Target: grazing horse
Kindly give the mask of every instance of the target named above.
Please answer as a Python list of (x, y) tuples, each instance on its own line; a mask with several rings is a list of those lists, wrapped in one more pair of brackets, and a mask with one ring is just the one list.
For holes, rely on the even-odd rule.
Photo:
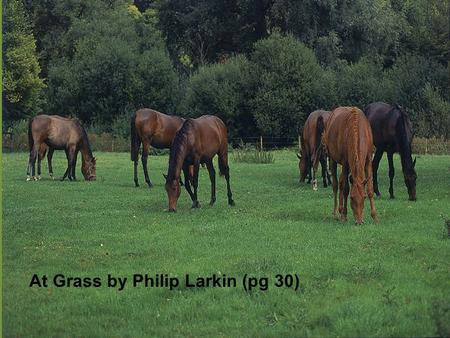
[[(347, 199), (350, 191), (350, 202), (356, 224), (360, 224), (363, 222), (362, 215), (365, 197), (364, 187), (367, 183), (367, 193), (370, 201), (371, 213), (374, 222), (377, 222), (372, 179), (372, 163), (373, 145), (371, 128), (367, 119), (364, 115), (361, 110), (355, 107), (339, 107), (332, 112), (327, 122), (323, 136), (323, 143), (330, 159), (330, 166), (332, 174), (332, 179), (334, 198), (334, 214), (337, 218), (337, 192), (338, 188), (337, 177), (337, 163), (342, 164), (342, 170), (339, 182), (339, 212), (342, 220), (346, 221), (347, 215)], [(350, 180), (351, 189), (349, 185)]]
[(134, 163), (134, 178), (135, 186), (139, 187), (137, 171), (140, 144), (143, 144), (142, 157), (141, 157), (145, 180), (149, 187), (152, 187), (148, 172), (147, 163), (150, 146), (161, 149), (164, 148), (170, 148), (176, 133), (181, 127), (185, 119), (175, 116), (167, 115), (151, 109), (144, 108), (137, 111), (131, 118), (131, 159)]
[[(311, 177), (313, 181), (313, 190), (317, 190), (317, 185), (316, 174), (319, 161), (322, 168), (323, 186), (327, 188), (327, 180), (329, 185), (331, 184), (330, 177), (327, 170), (327, 157), (322, 150), (321, 143), (321, 139), (325, 124), (329, 117), (330, 113), (329, 111), (320, 110), (316, 110), (309, 115), (304, 125), (302, 134), (300, 138), (301, 142), (301, 156), (297, 154), (299, 160), (300, 182), (304, 182), (308, 174), (309, 176), (308, 183), (311, 183)], [(313, 173), (311, 174), (311, 168)]]
[[(39, 179), (41, 174), (41, 161), (48, 147), (48, 156), (49, 174), (53, 178), (53, 171), (51, 163), (54, 150), (65, 150), (68, 162), (68, 166), (62, 180), (67, 177), (71, 180), (76, 180), (75, 171), (78, 151), (81, 151), (82, 157), (82, 165), (81, 170), (85, 180), (91, 181), (96, 179), (96, 160), (93, 156), (87, 134), (84, 128), (78, 120), (66, 118), (55, 115), (38, 115), (30, 120), (28, 130), (29, 149), (30, 153), (27, 174), (27, 180), (31, 180), (31, 176), (35, 180)], [(35, 174), (35, 167), (36, 159), (38, 159), (38, 178)]]
[(396, 104), (392, 105), (381, 102), (370, 103), (365, 109), (364, 112), (370, 123), (372, 130), (376, 152), (373, 160), (374, 188), (376, 195), (380, 196), (378, 185), (377, 173), (380, 161), (385, 150), (388, 158), (390, 185), (389, 190), (390, 198), (394, 198), (393, 183), (394, 174), (393, 155), (394, 152), (399, 152), (401, 161), (405, 184), (408, 190), (409, 200), (416, 201), (416, 180), (417, 176), (415, 170), (416, 159), (412, 160), (411, 152), (412, 134), (412, 129), (410, 120), (407, 114), (401, 107)]
[[(168, 195), (169, 205), (169, 211), (175, 212), (177, 201), (180, 195), (180, 178), (182, 169), (185, 177), (185, 187), (193, 202), (192, 208), (196, 208), (200, 207), (197, 197), (199, 166), (201, 163), (205, 163), (209, 173), (211, 184), (211, 198), (210, 205), (213, 205), (216, 200), (215, 171), (213, 164), (213, 158), (217, 153), (220, 174), (225, 176), (227, 185), (228, 205), (234, 205), (229, 179), (228, 152), (228, 142), (227, 129), (222, 120), (215, 116), (207, 115), (194, 119), (187, 119), (176, 135), (171, 148), (169, 159), (169, 164), (165, 187)], [(193, 165), (193, 171), (191, 175), (189, 167)], [(193, 185), (194, 192), (191, 191), (190, 181)]]

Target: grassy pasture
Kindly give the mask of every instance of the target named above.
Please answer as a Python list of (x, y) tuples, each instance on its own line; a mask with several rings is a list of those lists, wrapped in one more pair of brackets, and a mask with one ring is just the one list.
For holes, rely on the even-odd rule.
[[(332, 190), (320, 187), (316, 193), (307, 184), (299, 185), (297, 160), (294, 151), (275, 151), (275, 164), (231, 163), (231, 181), (236, 207), (227, 207), (225, 179), (217, 177), (217, 203), (212, 207), (208, 206), (210, 186), (206, 169), (201, 169), (199, 189), (200, 210), (191, 210), (188, 194), (183, 190), (176, 215), (164, 212), (167, 202), (162, 173), (166, 171), (167, 156), (151, 157), (149, 161), (150, 175), (155, 187), (146, 188), (140, 168), (141, 188), (134, 188), (131, 163), (126, 153), (97, 153), (97, 182), (62, 182), (49, 180), (44, 163), (44, 179), (38, 182), (25, 182), (26, 153), (3, 154), (3, 336), (10, 336), (226, 336), (316, 336), (320, 335), (361, 336), (429, 336), (450, 334), (450, 239), (444, 239), (444, 222), (440, 214), (450, 215), (450, 156), (422, 156), (417, 159), (418, 182), (416, 203), (408, 201), (398, 157), (396, 157), (395, 200), (388, 200), (387, 159), (382, 159), (379, 179), (382, 198), (376, 201), (380, 224), (371, 224), (367, 200), (364, 214), (366, 223), (355, 227), (351, 213), (346, 224), (332, 219)], [(29, 288), (29, 283), (34, 273), (39, 274), (105, 278), (108, 273), (129, 277), (136, 273), (202, 276), (215, 273), (241, 278), (245, 274), (269, 277), (272, 285), (276, 274), (297, 273), (301, 279), (301, 290), (270, 287), (268, 291), (245, 292), (241, 287), (196, 289), (181, 287), (174, 290), (126, 287), (123, 291), (105, 288)], [(54, 171), (57, 176), (64, 172), (66, 160), (59, 151), (54, 158)], [(78, 179), (83, 178), (78, 168)]]

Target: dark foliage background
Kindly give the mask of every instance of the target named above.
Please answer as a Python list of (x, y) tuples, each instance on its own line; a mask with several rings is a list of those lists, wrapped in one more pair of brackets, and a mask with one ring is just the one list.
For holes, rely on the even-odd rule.
[(404, 106), (411, 115), (416, 136), (450, 138), (449, 41), (448, 1), (432, 0), (169, 0), (8, 0), (3, 2), (4, 21), (3, 32), (3, 131), (11, 131), (18, 122), (40, 113), (46, 113), (77, 117), (93, 130), (128, 137), (129, 116), (140, 107), (150, 107), (166, 113), (193, 117), (205, 114), (216, 114), (226, 121), (232, 138), (262, 135), (276, 137), (294, 137), (310, 112), (316, 109), (331, 109), (340, 105), (354, 105), (362, 107), (373, 101), (396, 102)]

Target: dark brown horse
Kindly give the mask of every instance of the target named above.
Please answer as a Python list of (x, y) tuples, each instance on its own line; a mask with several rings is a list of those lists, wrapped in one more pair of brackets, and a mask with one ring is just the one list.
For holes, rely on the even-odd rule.
[[(330, 177), (327, 170), (327, 156), (322, 150), (321, 143), (321, 139), (325, 124), (329, 117), (330, 113), (329, 111), (320, 110), (316, 110), (309, 115), (304, 125), (300, 139), (301, 145), (301, 156), (297, 155), (299, 159), (300, 182), (304, 182), (307, 175), (309, 176), (308, 183), (311, 183), (311, 178), (313, 181), (313, 189), (317, 191), (317, 185), (316, 174), (319, 161), (322, 168), (323, 186), (327, 188), (327, 180), (329, 185), (331, 184)], [(311, 168), (312, 170), (312, 176), (311, 173)]]
[[(206, 115), (195, 119), (189, 119), (184, 122), (183, 125), (176, 135), (171, 148), (169, 159), (169, 165), (165, 187), (168, 195), (169, 205), (169, 211), (176, 211), (176, 207), (177, 201), (180, 195), (180, 178), (182, 169), (185, 177), (185, 187), (193, 202), (192, 208), (196, 208), (200, 207), (197, 197), (199, 166), (201, 163), (205, 163), (209, 173), (211, 184), (211, 198), (210, 205), (213, 205), (216, 199), (215, 178), (215, 170), (213, 164), (213, 159), (216, 154), (218, 155), (218, 160), (220, 175), (224, 175), (227, 183), (228, 205), (234, 205), (229, 179), (228, 152), (228, 142), (227, 129), (222, 120), (215, 116)], [(193, 172), (191, 175), (188, 168), (193, 165)], [(194, 191), (191, 190), (190, 183), (192, 183)]]
[[(334, 214), (337, 218), (337, 192), (338, 188), (337, 177), (337, 164), (342, 164), (342, 170), (339, 182), (339, 212), (342, 220), (347, 220), (347, 199), (350, 191), (350, 201), (356, 224), (360, 224), (363, 222), (362, 215), (365, 197), (364, 187), (367, 183), (367, 193), (370, 201), (371, 213), (374, 222), (377, 222), (372, 179), (372, 163), (373, 145), (371, 128), (367, 119), (364, 115), (361, 110), (355, 107), (339, 107), (332, 112), (327, 122), (323, 136), (323, 143), (329, 156), (333, 182), (334, 204)], [(349, 182), (352, 184), (350, 189)]]
[(395, 174), (393, 162), (393, 153), (398, 152), (400, 155), (405, 184), (407, 188), (410, 200), (416, 201), (416, 180), (417, 176), (415, 170), (416, 159), (412, 160), (412, 153), (411, 149), (412, 137), (412, 129), (410, 120), (408, 115), (401, 107), (396, 104), (392, 105), (381, 102), (370, 103), (365, 109), (364, 112), (370, 123), (372, 130), (376, 152), (373, 160), (374, 186), (375, 193), (380, 196), (378, 185), (377, 173), (380, 161), (385, 150), (388, 158), (390, 184), (389, 188), (390, 198), (394, 198), (393, 183), (394, 174)]
[(134, 178), (135, 186), (139, 187), (137, 170), (140, 144), (143, 144), (142, 157), (142, 164), (146, 183), (147, 183), (149, 187), (152, 187), (148, 172), (147, 163), (150, 146), (161, 149), (166, 148), (170, 148), (176, 133), (181, 127), (185, 119), (175, 116), (167, 115), (151, 109), (144, 108), (137, 111), (131, 118), (131, 159), (134, 163)]
[[(80, 151), (82, 155), (82, 165), (81, 170), (85, 179), (91, 181), (96, 179), (96, 160), (93, 156), (87, 134), (84, 128), (78, 120), (66, 118), (55, 115), (39, 115), (30, 120), (28, 129), (29, 149), (30, 153), (27, 174), (27, 181), (32, 178), (36, 180), (40, 178), (41, 172), (41, 161), (48, 147), (48, 155), (49, 173), (52, 178), (53, 172), (51, 162), (54, 150), (65, 150), (68, 163), (68, 167), (62, 179), (63, 180), (67, 177), (71, 180), (76, 180), (75, 171), (78, 152)], [(36, 158), (38, 161), (38, 176), (35, 175), (35, 168)]]

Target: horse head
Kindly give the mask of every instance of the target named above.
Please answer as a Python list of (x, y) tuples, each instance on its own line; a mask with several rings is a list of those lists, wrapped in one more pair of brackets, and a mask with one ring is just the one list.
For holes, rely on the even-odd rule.
[(354, 178), (350, 175), (349, 180), (351, 184), (350, 195), (350, 203), (355, 219), (355, 224), (362, 224), (363, 222), (362, 214), (364, 209), (364, 204), (365, 196), (364, 187), (367, 183), (367, 179), (362, 180), (360, 179)]
[(414, 201), (416, 201), (416, 183), (417, 175), (415, 169), (416, 161), (416, 157), (413, 162), (412, 160), (411, 167), (407, 167), (404, 172), (404, 178), (405, 184), (407, 188), (409, 197), (409, 200)]
[(85, 180), (90, 181), (95, 181), (96, 179), (96, 160), (93, 156), (93, 158), (89, 160), (84, 160), (82, 166), (81, 170)]
[(164, 175), (166, 179), (165, 188), (168, 196), (169, 202), (169, 212), (176, 212), (177, 201), (179, 197), (181, 192), (180, 185), (180, 180), (176, 178), (168, 178), (170, 177)]

